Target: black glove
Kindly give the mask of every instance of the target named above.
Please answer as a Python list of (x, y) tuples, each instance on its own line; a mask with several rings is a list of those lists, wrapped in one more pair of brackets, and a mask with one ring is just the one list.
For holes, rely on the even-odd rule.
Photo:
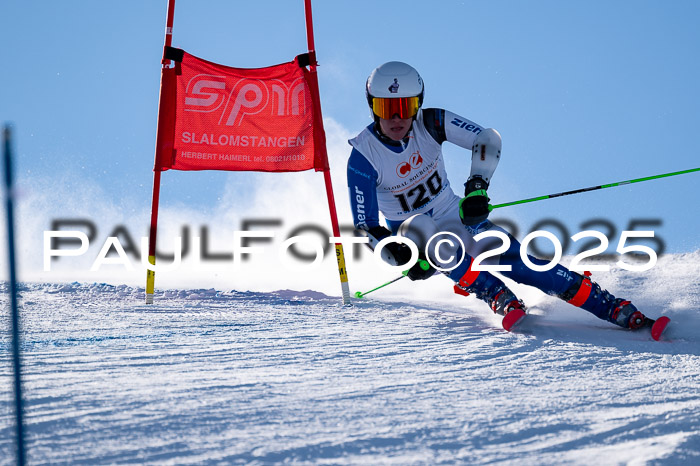
[(405, 272), (406, 276), (412, 281), (419, 280), (424, 280), (431, 277), (436, 271), (427, 261), (423, 259), (419, 259), (410, 269)]
[[(393, 257), (394, 264), (390, 265), (404, 265), (411, 259), (411, 251), (409, 247), (403, 243), (393, 242), (389, 242), (384, 247)], [(387, 237), (391, 236), (391, 232), (386, 228), (381, 226), (377, 226), (368, 230), (368, 235), (370, 238), (370, 244), (373, 248), (382, 240)], [(384, 258), (385, 262), (388, 259)]]
[(411, 252), (410, 248), (406, 245), (402, 243), (391, 242), (386, 244), (385, 248), (390, 252), (396, 261), (396, 265), (400, 266), (408, 263), (411, 257)]
[[(426, 279), (433, 275), (436, 271), (425, 259), (424, 255), (420, 253), (419, 260), (412, 267), (404, 272), (407, 277), (413, 281)], [(384, 247), (393, 257), (394, 265), (406, 265), (411, 258), (411, 250), (406, 244), (394, 242), (389, 242)], [(381, 226), (377, 226), (368, 230), (368, 235), (370, 238), (370, 243), (376, 244), (384, 238), (391, 236), (391, 232), (387, 229)]]
[(488, 183), (478, 176), (473, 176), (465, 185), (465, 196), (460, 202), (460, 217), (464, 225), (470, 226), (478, 224), (486, 220), (490, 212), (489, 199), (487, 195)]

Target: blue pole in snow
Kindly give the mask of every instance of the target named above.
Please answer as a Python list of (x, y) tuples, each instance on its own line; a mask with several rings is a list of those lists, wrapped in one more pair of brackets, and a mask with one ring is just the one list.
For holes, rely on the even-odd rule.
[(17, 283), (15, 257), (14, 218), (14, 198), (12, 164), (11, 143), (11, 129), (9, 125), (5, 125), (3, 133), (6, 208), (7, 218), (8, 244), (9, 283), (10, 293), (12, 336), (12, 343), (14, 378), (15, 408), (16, 414), (17, 461), (18, 466), (24, 466), (25, 462), (24, 431), (23, 422), (23, 405), (21, 389), (21, 367), (19, 337), (19, 315), (17, 303)]

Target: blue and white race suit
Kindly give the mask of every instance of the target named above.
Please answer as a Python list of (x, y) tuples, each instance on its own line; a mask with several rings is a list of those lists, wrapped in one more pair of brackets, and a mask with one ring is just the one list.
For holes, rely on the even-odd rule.
[[(428, 108), (419, 111), (406, 138), (401, 141), (393, 141), (383, 136), (374, 123), (365, 128), (359, 135), (349, 141), (353, 148), (347, 166), (347, 177), (355, 228), (368, 231), (381, 225), (380, 211), (393, 234), (403, 233), (403, 225), (415, 223), (422, 230), (418, 236), (407, 234), (424, 252), (426, 240), (436, 233), (449, 232), (458, 236), (465, 248), (458, 246), (450, 253), (441, 255), (455, 258), (452, 264), (439, 263), (453, 281), (458, 282), (468, 271), (474, 257), (487, 250), (492, 250), (503, 243), (496, 237), (476, 242), (473, 237), (483, 231), (505, 231), (488, 220), (477, 226), (467, 227), (462, 224), (459, 214), (459, 197), (453, 191), (447, 178), (441, 146), (446, 141), (470, 150), (484, 127), (447, 110)], [(483, 261), (487, 265), (511, 265), (511, 271), (499, 272), (517, 282), (537, 287), (545, 293), (562, 296), (576, 279), (575, 274), (558, 264), (548, 271), (539, 272), (527, 267), (520, 257), (520, 243), (509, 234), (510, 246), (506, 252)], [(470, 177), (477, 175), (490, 182), (499, 160), (494, 157), (483, 158), (472, 154)], [(436, 254), (428, 249), (426, 255), (436, 263)], [(540, 265), (547, 262), (530, 256), (531, 262)], [(480, 272), (496, 280), (489, 272)]]

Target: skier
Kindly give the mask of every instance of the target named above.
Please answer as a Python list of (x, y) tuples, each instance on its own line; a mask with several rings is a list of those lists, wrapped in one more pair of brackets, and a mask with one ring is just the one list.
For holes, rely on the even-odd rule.
[[(393, 61), (381, 65), (372, 72), (366, 83), (366, 96), (374, 121), (349, 142), (353, 147), (347, 166), (347, 177), (355, 228), (366, 231), (372, 250), (382, 240), (393, 235), (406, 236), (419, 246), (420, 259), (428, 259), (455, 282), (455, 291), (461, 294), (473, 294), (488, 304), (493, 311), (504, 316), (515, 310), (524, 316), (524, 305), (502, 281), (490, 272), (472, 270), (473, 257), (502, 243), (498, 239), (475, 242), (473, 236), (486, 231), (500, 231), (510, 238), (509, 250), (482, 262), (488, 265), (510, 266), (511, 270), (498, 272), (516, 282), (533, 286), (624, 328), (638, 329), (651, 322), (627, 300), (617, 298), (586, 276), (571, 271), (559, 264), (546, 271), (536, 271), (527, 266), (520, 257), (520, 242), (489, 220), (489, 200), (487, 191), (501, 155), (501, 137), (496, 130), (487, 128), (445, 109), (423, 108), (424, 84), (418, 72), (408, 64)], [(446, 141), (472, 151), (470, 176), (465, 184), (464, 198), (458, 197), (449, 186), (440, 145)], [(393, 266), (407, 264), (411, 257), (409, 245), (389, 241), (382, 250), (382, 258)], [(426, 248), (429, 237), (440, 232), (457, 235), (464, 245), (464, 251), (456, 241), (448, 252)], [(437, 271), (422, 260), (408, 270), (410, 280), (422, 280), (431, 276)], [(533, 264), (542, 265), (548, 262), (528, 255)], [(383, 214), (387, 227), (380, 225), (379, 212)]]

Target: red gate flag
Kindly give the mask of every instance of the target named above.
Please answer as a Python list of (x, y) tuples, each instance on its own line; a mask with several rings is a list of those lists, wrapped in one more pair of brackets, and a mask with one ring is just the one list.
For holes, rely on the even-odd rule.
[(155, 169), (287, 172), (313, 169), (320, 171), (328, 169), (320, 106), (312, 97), (318, 93), (306, 67), (309, 63), (307, 54), (298, 56), (291, 62), (263, 68), (251, 69), (234, 68), (217, 64), (198, 58), (179, 49), (166, 47), (166, 58), (173, 60), (176, 66), (163, 70), (158, 145)]
[[(320, 102), (310, 0), (304, 0), (308, 53), (297, 56), (292, 62), (259, 69), (239, 69), (220, 65), (197, 58), (171, 46), (172, 40), (175, 0), (168, 0), (156, 143), (148, 262), (155, 267), (158, 211), (162, 171), (170, 169), (185, 170), (217, 170), (282, 172), (314, 169), (323, 172), (334, 239), (340, 238), (340, 234), (331, 181)], [(342, 244), (336, 241), (335, 247), (344, 305), (351, 302)], [(146, 283), (146, 304), (152, 303), (155, 286), (155, 269), (148, 267)]]

